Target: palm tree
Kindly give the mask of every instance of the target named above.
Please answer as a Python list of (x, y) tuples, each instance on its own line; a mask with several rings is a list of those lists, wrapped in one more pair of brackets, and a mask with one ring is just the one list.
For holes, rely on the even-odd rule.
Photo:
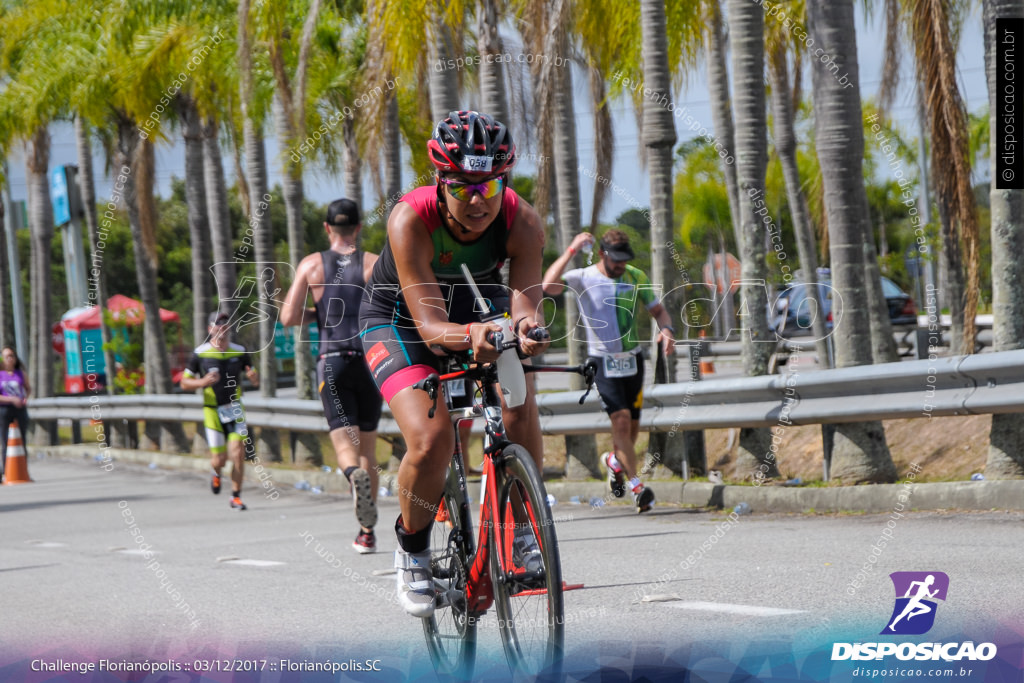
[[(730, 102), (729, 79), (726, 60), (727, 44), (723, 25), (719, 0), (707, 0), (706, 47), (707, 80), (711, 104), (712, 120), (717, 138), (723, 147), (731, 154), (735, 148), (735, 133), (732, 110)], [(729, 198), (735, 241), (738, 246), (740, 229), (739, 220), (740, 213), (738, 189), (735, 165), (722, 158), (721, 163)]]
[[(254, 62), (250, 30), (250, 0), (240, 0), (238, 7), (238, 41), (237, 50), (240, 78), (240, 100), (249, 202), (248, 207), (249, 224), (253, 234), (260, 306), (263, 311), (276, 310), (272, 297), (279, 290), (276, 270), (272, 266), (274, 259), (273, 239), (269, 217), (268, 182), (265, 147), (262, 129), (264, 113), (257, 101)], [(260, 376), (260, 394), (266, 398), (276, 395), (277, 380), (276, 365), (273, 350), (276, 316), (262, 315), (259, 320)], [(278, 432), (264, 428), (260, 433), (260, 450), (272, 460), (280, 460), (280, 444)]]
[[(771, 85), (774, 143), (783, 170), (789, 207), (793, 221), (800, 264), (807, 282), (816, 282), (817, 260), (815, 233), (805, 195), (803, 191), (797, 160), (797, 142), (795, 130), (795, 117), (789, 76), (788, 47), (784, 41), (791, 34), (787, 32), (782, 36), (777, 22), (770, 31), (768, 65), (769, 80)], [(815, 315), (812, 321), (812, 327), (819, 364), (823, 367), (829, 367), (830, 363), (826, 335), (824, 315)], [(808, 288), (816, 311), (825, 311), (817, 285)], [(794, 43), (791, 48), (798, 50), (800, 43)]]
[[(508, 100), (505, 81), (505, 67), (503, 62), (496, 59), (489, 62), (485, 60), (479, 65), (479, 77), (481, 104), (481, 110), (489, 114), (497, 120), (509, 124), (510, 122)], [(477, 10), (477, 51), (481, 57), (488, 55), (502, 56), (503, 46), (499, 31), (499, 24), (502, 17), (499, 6), (499, 0), (480, 0)]]
[[(51, 359), (50, 327), (52, 315), (50, 296), (50, 261), (51, 245), (54, 235), (54, 220), (50, 200), (48, 172), (50, 153), (50, 136), (46, 127), (40, 124), (31, 136), (26, 156), (26, 171), (29, 227), (31, 238), (31, 316), (30, 320), (31, 332), (30, 375), (34, 395), (38, 397), (52, 396), (53, 390), (53, 365)], [(34, 438), (36, 442), (43, 438), (43, 434), (37, 432)]]
[(237, 277), (233, 251), (234, 236), (229, 213), (227, 188), (223, 169), (222, 154), (219, 138), (219, 129), (216, 118), (212, 116), (206, 119), (203, 125), (203, 181), (212, 246), (215, 293), (220, 300), (231, 297), (235, 291)]
[(210, 283), (211, 253), (210, 229), (203, 172), (205, 164), (203, 126), (196, 102), (187, 94), (178, 94), (175, 102), (185, 144), (185, 190), (192, 258), (193, 340), (196, 346), (202, 344), (207, 335), (207, 317), (211, 307), (212, 296)]
[[(277, 91), (276, 119), (278, 136), (285, 150), (295, 149), (306, 136), (308, 77), (313, 39), (321, 7), (321, 0), (313, 0), (309, 7), (297, 47), (294, 74), (289, 73), (286, 56), (293, 27), (288, 24), (286, 3), (266, 6), (266, 38), (269, 48), (270, 61)], [(284, 167), (283, 180), (290, 262), (294, 268), (305, 255), (304, 229), (302, 215), (304, 197), (302, 161), (285, 152), (281, 156)], [(296, 336), (295, 373), (297, 396), (302, 399), (314, 399), (312, 376), (314, 371), (309, 351), (309, 338), (308, 325), (299, 325)], [(313, 434), (296, 433), (294, 441), (293, 461), (310, 463), (318, 466), (323, 463), (318, 440)]]
[(971, 178), (967, 115), (956, 77), (956, 39), (971, 3), (930, 0), (887, 0), (887, 58), (883, 75), (882, 104), (889, 102), (898, 82), (898, 41), (901, 26), (906, 26), (912, 44), (917, 77), (928, 122), (932, 177), (940, 220), (942, 240), (942, 264), (947, 274), (945, 298), (948, 303), (953, 321), (951, 347), (961, 353), (974, 353), (976, 341), (975, 319), (979, 297), (979, 229)]
[[(764, 76), (764, 12), (760, 7), (745, 0), (729, 0), (727, 7), (733, 66), (733, 76), (736, 172), (740, 213), (740, 258), (744, 283), (741, 289), (741, 301), (743, 330), (742, 347), (744, 371), (747, 376), (767, 375), (769, 358), (774, 349), (774, 337), (763, 312), (767, 310), (767, 294), (762, 284), (767, 274), (765, 255), (766, 230), (760, 216), (755, 213), (755, 200), (764, 194), (767, 152)], [(772, 478), (779, 475), (774, 460), (770, 458), (771, 434), (766, 428), (746, 429), (740, 431), (740, 452), (737, 462), (738, 472)]]
[[(1024, 190), (1000, 188), (996, 172), (999, 148), (990, 142), (989, 159), (993, 182), (990, 191), (994, 351), (1003, 351), (1024, 348), (1024, 263), (1020, 257), (1024, 250)], [(1024, 455), (1020, 446), (1024, 441), (1024, 425), (1017, 415), (993, 415), (990, 437), (990, 444), (985, 473), (992, 478), (1024, 478)], [(1024, 15), (1024, 3), (1019, 0), (982, 0), (985, 36), (985, 62), (989, 96), (990, 140), (999, 140), (999, 113), (1003, 100), (997, 89), (997, 47), (1001, 39), (996, 32), (996, 18)]]
[[(102, 308), (106, 305), (107, 297), (106, 273), (103, 264), (103, 251), (99, 247), (99, 229), (96, 205), (96, 198), (89, 125), (82, 114), (75, 116), (75, 128), (79, 169), (78, 176), (85, 215), (92, 259), (90, 271), (94, 289), (95, 303)], [(115, 386), (113, 380), (115, 369), (115, 360), (111, 345), (111, 332), (105, 315), (100, 315), (100, 328), (104, 362), (107, 376), (106, 387), (107, 393), (113, 394)]]
[[(862, 172), (864, 149), (853, 5), (853, 0), (807, 0), (808, 29), (817, 46), (836, 61), (840, 71), (849, 75), (849, 84), (843, 85), (820, 60), (815, 60), (812, 72), (816, 141), (826, 206), (834, 287), (843, 295), (833, 303), (833, 312), (837, 332), (834, 336), (836, 367), (871, 364), (872, 354), (867, 305), (869, 305), (865, 280), (864, 249), (867, 220), (865, 210), (867, 203)], [(896, 473), (880, 421), (837, 425), (832, 459), (833, 478), (853, 482), (877, 482), (894, 481)]]

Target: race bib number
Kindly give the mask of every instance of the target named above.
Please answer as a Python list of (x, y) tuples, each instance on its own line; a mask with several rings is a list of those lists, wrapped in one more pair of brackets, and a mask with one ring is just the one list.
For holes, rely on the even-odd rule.
[(465, 171), (479, 173), (486, 173), (491, 171), (493, 158), (488, 156), (465, 155), (463, 158), (463, 168)]
[(622, 353), (611, 354), (604, 357), (604, 372), (606, 377), (614, 378), (631, 377), (635, 375), (638, 367), (635, 354), (631, 352), (624, 352)]
[(244, 415), (240, 406), (236, 411), (234, 404), (229, 404), (225, 405), (219, 406), (217, 408), (218, 415), (221, 423), (224, 424), (240, 420), (244, 420)]

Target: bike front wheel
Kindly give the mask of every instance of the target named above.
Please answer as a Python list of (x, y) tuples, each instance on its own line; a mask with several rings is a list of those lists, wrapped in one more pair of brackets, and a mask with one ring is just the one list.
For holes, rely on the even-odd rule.
[(473, 672), (476, 649), (477, 618), (468, 611), (466, 593), (470, 542), (473, 530), (468, 515), (468, 502), (464, 486), (459, 485), (460, 476), (454, 464), (449, 473), (444, 495), (437, 512), (431, 534), (431, 567), (439, 602), (433, 615), (422, 620), (428, 648), (435, 671), (439, 674), (461, 680), (468, 679)]
[(518, 677), (557, 680), (560, 674), (564, 642), (563, 588), (559, 555), (554, 525), (542, 480), (530, 454), (521, 446), (511, 445), (503, 450), (497, 501), (498, 518), (490, 527), (490, 561), (499, 629), (507, 659)]

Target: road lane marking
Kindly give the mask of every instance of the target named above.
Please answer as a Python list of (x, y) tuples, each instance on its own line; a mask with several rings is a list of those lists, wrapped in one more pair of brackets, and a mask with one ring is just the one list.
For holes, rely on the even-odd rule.
[(780, 616), (804, 613), (806, 610), (799, 610), (735, 604), (704, 602), (699, 601), (683, 602), (672, 601), (664, 603), (665, 607), (703, 611), (707, 611), (749, 616)]
[(24, 543), (37, 547), (44, 548), (53, 548), (66, 547), (66, 544), (58, 542), (45, 541), (39, 540), (29, 540)]
[(217, 560), (225, 564), (252, 566), (263, 567), (284, 565), (284, 562), (263, 560), (251, 559), (231, 558), (233, 559)]

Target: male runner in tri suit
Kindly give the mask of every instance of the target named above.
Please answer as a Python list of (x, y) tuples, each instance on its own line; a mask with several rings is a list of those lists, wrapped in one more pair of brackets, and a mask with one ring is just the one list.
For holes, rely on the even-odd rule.
[(245, 442), (249, 434), (241, 401), (242, 393), (241, 381), (244, 374), (254, 386), (258, 386), (259, 378), (249, 354), (242, 346), (230, 342), (229, 314), (214, 312), (209, 315), (209, 341), (196, 348), (185, 369), (180, 382), (183, 391), (203, 389), (204, 409), (204, 424), (212, 462), (211, 490), (218, 495), (221, 487), (221, 470), (229, 457), (231, 461), (232, 496), (229, 507), (241, 511), (247, 509), (240, 499), (243, 477)]
[[(305, 324), (315, 319), (319, 329), (319, 391), (338, 463), (352, 487), (357, 519), (361, 528), (352, 546), (359, 553), (372, 553), (377, 549), (373, 529), (377, 520), (376, 496), (378, 481), (378, 469), (375, 452), (377, 427), (381, 413), (382, 400), (364, 361), (359, 334), (359, 309), (365, 286), (378, 255), (362, 251), (356, 244), (362, 227), (357, 204), (349, 199), (339, 199), (329, 205), (324, 225), (330, 244), (329, 250), (306, 256), (299, 265), (281, 311), (281, 323), (287, 326)], [(311, 291), (314, 303), (312, 308), (305, 308), (307, 291)]]
[(657, 298), (647, 276), (640, 270), (627, 264), (634, 256), (626, 233), (613, 229), (604, 233), (600, 243), (600, 260), (597, 264), (563, 273), (573, 255), (585, 246), (594, 244), (594, 236), (588, 233), (578, 234), (568, 248), (547, 270), (544, 277), (544, 292), (552, 296), (560, 294), (566, 285), (575, 291), (582, 311), (581, 322), (586, 330), (589, 356), (598, 360), (597, 389), (612, 425), (613, 451), (602, 456), (609, 471), (609, 484), (615, 497), (624, 496), (627, 479), (639, 514), (654, 506), (654, 492), (640, 481), (635, 444), (639, 430), (639, 421), (643, 400), (644, 362), (636, 315), (641, 301), (659, 325), (659, 340), (663, 346), (666, 357), (672, 357), (675, 340), (670, 315)]
[[(516, 159), (515, 146), (507, 127), (485, 114), (460, 110), (437, 124), (427, 151), (437, 170), (437, 186), (420, 187), (402, 197), (388, 220), (388, 239), (368, 284), (360, 315), (365, 359), (409, 446), (398, 471), (400, 514), (395, 526), (399, 545), (395, 558), (398, 597), (404, 609), (416, 617), (430, 616), (435, 608), (428, 550), (431, 528), (442, 493), (454, 442), (454, 429), (444, 409), (428, 417), (432, 402), (425, 392), (411, 388), (440, 365), (430, 346), (442, 346), (457, 352), (471, 349), (477, 362), (496, 361), (499, 352), (487, 342), (487, 334), (501, 328), (493, 322), (480, 322), (492, 312), (509, 311), (522, 352), (529, 357), (544, 351), (549, 344), (527, 338), (529, 331), (540, 326), (543, 227), (536, 211), (507, 187), (509, 173)], [(510, 439), (524, 446), (542, 467), (542, 442), (532, 380), (524, 405), (503, 412)], [(459, 266), (466, 263), (488, 302), (481, 312)], [(500, 270), (506, 258), (509, 262), (509, 283), (501, 282)], [(522, 548), (524, 558), (537, 549)]]

